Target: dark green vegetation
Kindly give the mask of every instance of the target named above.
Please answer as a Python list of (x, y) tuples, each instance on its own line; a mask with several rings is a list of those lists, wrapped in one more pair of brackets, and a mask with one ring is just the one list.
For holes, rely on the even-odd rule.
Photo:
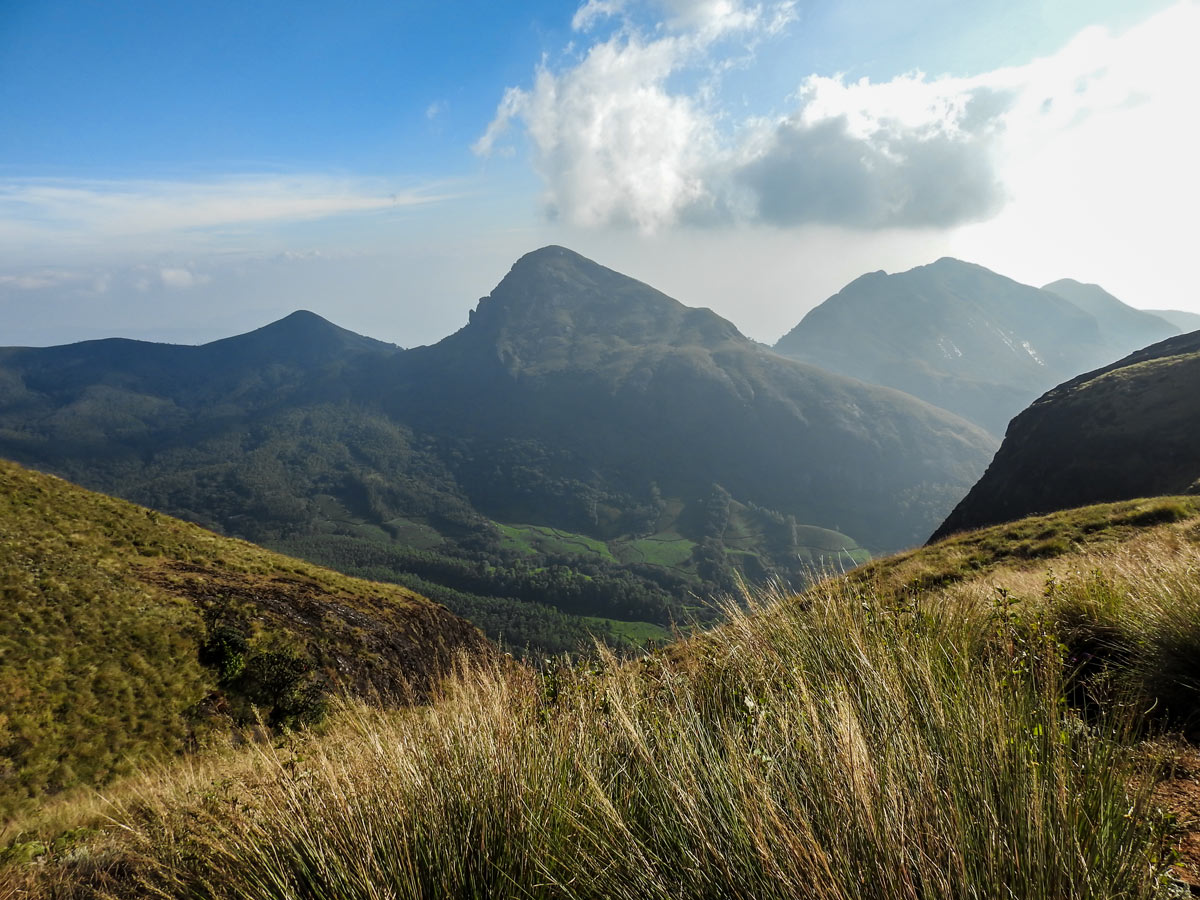
[[(1184, 736), (1196, 734), (1200, 711), (1200, 513), (1190, 497), (1078, 510), (982, 531), (812, 586), (800, 596), (759, 597), (720, 626), (645, 657), (623, 662), (610, 655), (536, 669), (503, 660), (460, 672), (427, 709), (394, 711), (343, 709), (323, 733), (212, 755), (185, 767), (161, 768), (113, 790), (105, 806), (66, 810), (11, 830), (0, 887), (32, 898), (118, 896), (281, 898), (716, 898), (816, 898), (820, 900), (1069, 900), (1180, 897), (1167, 876), (1194, 877), (1196, 822), (1180, 818), (1198, 799)], [(1028, 552), (1027, 541), (1054, 538), (1064, 546), (1053, 558)], [(916, 587), (910, 576), (919, 569), (935, 575)]]
[(1054, 388), (1014, 419), (1004, 443), (984, 476), (936, 532), (933, 539), (967, 529), (1085, 504), (1165, 494), (1192, 493), (1200, 489), (1200, 333), (1172, 338), (1137, 352), (1112, 365), (1081, 376)]
[(872, 551), (911, 546), (928, 534), (982, 471), (995, 443), (978, 428), (910, 397), (829, 374), (765, 351), (709, 310), (689, 309), (651, 288), (555, 246), (522, 257), (462, 330), (433, 346), (404, 351), (345, 331), (309, 313), (299, 313), (249, 334), (195, 348), (112, 340), (41, 349), (0, 349), (0, 454), (179, 517), (349, 572), (405, 584), (469, 617), (511, 648), (553, 652), (587, 642), (589, 631), (619, 644), (630, 629), (605, 630), (601, 618), (666, 626), (710, 614), (702, 598), (773, 576), (800, 585), (816, 567), (845, 566)]
[(61, 480), (0, 462), (0, 821), (31, 802), (79, 784), (97, 785), (129, 771), (140, 758), (198, 747), (212, 729), (255, 724), (255, 707), (270, 726), (306, 725), (319, 718), (332, 690), (387, 700), (425, 694), (458, 651), (489, 652), (480, 632), (445, 609), (400, 587), (369, 584), (211, 533), (144, 508), (80, 489)]
[(1179, 331), (1163, 319), (1127, 306), (1095, 286), (1064, 280), (1040, 290), (968, 263), (947, 258), (899, 274), (873, 273), (862, 276), (817, 307), (775, 345), (777, 352), (870, 382), (900, 389), (970, 420), (1002, 436), (1010, 419), (1051, 386)]

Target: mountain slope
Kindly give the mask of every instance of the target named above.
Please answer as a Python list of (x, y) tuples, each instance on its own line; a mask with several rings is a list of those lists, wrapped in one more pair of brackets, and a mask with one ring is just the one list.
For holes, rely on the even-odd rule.
[(270, 720), (282, 724), (306, 720), (317, 712), (327, 691), (340, 688), (367, 697), (398, 698), (411, 687), (421, 694), (449, 668), (457, 651), (487, 653), (487, 645), (477, 630), (442, 607), (400, 587), (360, 582), (202, 529), (0, 460), (0, 775), (0, 818), (27, 801), (79, 784), (98, 784), (125, 771), (138, 756), (179, 752), (194, 743), (199, 732), (220, 722), (221, 712), (248, 721), (252, 703)]
[[(894, 275), (878, 272), (862, 276), (817, 307), (775, 345), (778, 352), (854, 377), (903, 390), (962, 416), (1000, 435), (1013, 415), (1054, 384), (1123, 355), (1145, 343), (1114, 328), (1117, 317), (1111, 309), (1102, 319), (1057, 294), (1022, 284), (978, 266), (945, 257), (932, 264)], [(1112, 298), (1131, 318), (1144, 316)], [(1171, 331), (1154, 332), (1157, 340)]]
[(312, 313), (299, 311), (252, 332), (198, 346), (160, 344), (116, 338), (45, 348), (0, 348), (0, 367), (19, 370), (28, 396), (43, 391), (60, 401), (88, 388), (116, 393), (133, 393), (145, 389), (156, 397), (177, 402), (189, 402), (201, 397), (237, 395), (239, 402), (277, 402), (281, 392), (318, 391), (350, 361), (376, 355), (394, 355), (400, 348), (347, 331)]
[[(774, 509), (801, 522), (836, 528), (875, 548), (905, 546), (918, 522), (959, 489), (958, 484), (990, 451), (988, 437), (961, 420), (897, 392), (865, 385), (764, 351), (710, 310), (688, 308), (649, 287), (557, 246), (523, 256), (491, 295), (483, 299), (466, 327), (433, 347), (417, 349), (397, 359), (393, 414), (419, 428), (457, 435), (481, 464), (505, 473), (500, 485), (469, 463), (459, 465), (460, 479), (477, 506), (497, 518), (521, 516), (526, 501), (576, 484), (575, 497), (560, 505), (558, 525), (600, 533), (625, 526), (589, 498), (588, 487), (635, 504), (655, 484), (662, 495), (692, 500), (706, 494), (714, 481), (739, 500)], [(517, 445), (540, 447), (536, 476), (509, 452)]]
[(838, 376), (764, 351), (711, 311), (688, 308), (649, 287), (557, 246), (523, 256), (460, 331), (435, 345), (405, 351), (345, 332), (309, 314), (298, 314), (250, 334), (195, 348), (107, 340), (56, 348), (0, 350), (0, 454), (183, 518), (354, 574), (398, 581), (468, 616), (508, 645), (544, 653), (634, 633), (607, 620), (660, 626), (711, 614), (694, 599), (736, 588), (737, 578), (804, 581), (813, 571), (920, 541), (981, 473), (997, 442), (966, 422), (904, 394)]
[(1062, 279), (1045, 285), (1041, 288), (1062, 297), (1096, 318), (1102, 335), (1110, 345), (1113, 358), (1118, 359), (1131, 350), (1153, 344), (1179, 333), (1180, 329), (1169, 321), (1159, 316), (1127, 305), (1097, 285), (1081, 283), (1072, 279)]
[(1200, 314), (1192, 312), (1176, 310), (1149, 310), (1148, 312), (1169, 322), (1182, 332), (1191, 332), (1200, 329)]
[(957, 532), (1055, 510), (1130, 498), (1195, 492), (1200, 485), (1200, 423), (1195, 399), (1200, 388), (1200, 332), (1174, 337), (1137, 352), (1109, 366), (1080, 376), (1053, 389), (1013, 420), (1005, 440), (986, 473), (934, 534), (932, 540)]

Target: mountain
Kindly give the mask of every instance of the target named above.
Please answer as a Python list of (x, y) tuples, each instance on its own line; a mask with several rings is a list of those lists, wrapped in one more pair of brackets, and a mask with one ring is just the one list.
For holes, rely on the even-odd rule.
[(182, 518), (358, 575), (395, 580), (456, 610), (513, 648), (553, 653), (599, 638), (637, 644), (673, 623), (710, 615), (694, 598), (736, 588), (738, 578), (804, 581), (815, 570), (861, 562), (873, 551), (913, 545), (932, 529), (981, 473), (997, 442), (975, 426), (910, 396), (823, 371), (764, 350), (710, 310), (694, 309), (561, 247), (548, 247), (521, 258), (460, 331), (434, 345), (406, 350), (370, 341), (303, 312), (247, 335), (194, 348), (108, 340), (53, 348), (0, 350), (0, 454)]
[[(1156, 340), (1171, 333), (1170, 327), (1105, 295), (1101, 304), (1081, 285), (1094, 311), (1056, 293), (1025, 285), (974, 264), (947, 258), (898, 274), (875, 272), (860, 277), (810, 312), (774, 346), (778, 352), (841, 373), (902, 390), (964, 417), (998, 435), (1003, 434), (1010, 418), (1054, 384), (1108, 362), (1146, 343), (1141, 338), (1150, 331)], [(1126, 335), (1127, 319), (1136, 321), (1140, 330)]]
[(1169, 322), (1182, 332), (1189, 332), (1200, 330), (1200, 314), (1185, 311), (1173, 310), (1150, 310), (1149, 312)]
[(1114, 358), (1119, 358), (1131, 350), (1153, 344), (1179, 333), (1180, 329), (1165, 318), (1127, 305), (1097, 285), (1081, 283), (1072, 279), (1063, 279), (1044, 285), (1042, 289), (1062, 297), (1094, 317), (1099, 324), (1101, 334), (1111, 345)]
[(480, 632), (445, 609), (402, 587), (363, 582), (312, 566), (0, 460), (0, 707), (0, 819), (22, 804), (79, 784), (97, 785), (128, 770), (135, 759), (180, 752), (229, 718), (242, 725), (253, 724), (252, 704), (273, 724), (304, 722), (317, 713), (329, 692), (345, 690), (372, 699), (423, 695), (460, 653), (490, 653)]
[[(396, 388), (389, 400), (393, 415), (419, 428), (459, 438), (482, 463), (455, 465), (474, 503), (489, 516), (516, 520), (554, 507), (557, 526), (603, 535), (623, 532), (631, 525), (615, 512), (647, 502), (653, 484), (662, 496), (695, 501), (717, 484), (739, 501), (776, 510), (801, 522), (835, 528), (874, 548), (905, 546), (918, 522), (955, 490), (959, 479), (989, 453), (989, 439), (960, 420), (894, 391), (869, 386), (765, 351), (712, 311), (689, 308), (650, 287), (559, 247), (548, 247), (521, 258), (488, 298), (482, 299), (466, 327), (433, 347), (417, 349), (393, 361)], [(536, 472), (520, 456), (528, 451), (537, 455)]]
[(179, 404), (233, 397), (242, 405), (276, 405), (288, 394), (306, 395), (309, 399), (323, 395), (347, 365), (371, 356), (387, 356), (401, 353), (400, 348), (343, 329), (308, 311), (299, 311), (252, 332), (198, 346), (160, 344), (116, 338), (45, 348), (0, 348), (0, 369), (19, 372), (24, 391), (9, 378), (9, 393), (0, 386), (0, 402), (38, 401), (39, 394), (54, 400), (76, 399), (81, 394), (101, 395), (121, 406), (115, 395), (125, 394), (130, 407), (144, 406), (127, 395), (149, 396)]
[(1200, 376), (1200, 332), (1174, 337), (1139, 351), (1111, 365), (1086, 374), (1054, 388), (1013, 420), (1006, 438), (985, 474), (930, 539), (1030, 515), (1094, 503), (1168, 494), (1196, 493), (1200, 488), (1200, 419), (1196, 415)]

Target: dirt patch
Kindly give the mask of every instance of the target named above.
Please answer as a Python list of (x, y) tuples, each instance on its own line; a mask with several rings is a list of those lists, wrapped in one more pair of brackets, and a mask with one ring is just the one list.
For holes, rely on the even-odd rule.
[(1193, 895), (1200, 895), (1200, 750), (1193, 746), (1188, 746), (1181, 749), (1176, 755), (1167, 778), (1160, 783), (1155, 793), (1156, 800), (1160, 807), (1174, 816), (1179, 833), (1179, 839), (1176, 847), (1179, 858), (1173, 869), (1174, 875), (1189, 886)]
[(139, 578), (148, 585), (194, 602), (204, 613), (238, 615), (252, 622), (257, 631), (282, 637), (303, 650), (333, 683), (357, 696), (389, 704), (425, 698), (433, 684), (451, 669), (459, 652), (486, 656), (492, 649), (478, 629), (440, 605), (402, 589), (379, 586), (379, 592), (350, 593), (336, 590), (304, 576), (244, 574), (174, 560), (144, 569)]

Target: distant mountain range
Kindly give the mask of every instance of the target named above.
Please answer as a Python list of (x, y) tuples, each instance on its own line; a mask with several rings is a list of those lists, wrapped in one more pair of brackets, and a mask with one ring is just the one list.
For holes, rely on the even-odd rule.
[(867, 553), (915, 544), (935, 526), (983, 470), (997, 442), (978, 427), (918, 399), (783, 358), (750, 341), (712, 311), (688, 308), (657, 291), (558, 246), (523, 256), (459, 332), (432, 346), (406, 350), (361, 337), (303, 311), (245, 335), (194, 348), (109, 339), (46, 349), (0, 349), (0, 454), (181, 517), (358, 574), (396, 580), (454, 608), (517, 647), (566, 648), (591, 634), (638, 641), (657, 626), (703, 614), (690, 597), (773, 575), (800, 580), (815, 567), (852, 565)]
[(1150, 496), (1200, 492), (1200, 332), (1173, 337), (1137, 352), (1113, 364), (1078, 377), (1054, 388), (1014, 419), (999, 451), (985, 474), (930, 539), (936, 540), (952, 533), (1087, 504)]
[[(387, 406), (392, 415), (425, 431), (458, 437), (485, 455), (487, 472), (468, 464), (457, 467), (480, 509), (497, 518), (520, 519), (531, 496), (544, 517), (547, 503), (567, 483), (575, 505), (558, 506), (555, 524), (605, 535), (629, 530), (594, 492), (599, 489), (616, 500), (613, 510), (644, 504), (651, 483), (666, 497), (705, 497), (715, 481), (738, 499), (795, 516), (799, 522), (835, 528), (874, 548), (902, 546), (927, 511), (914, 507), (905, 492), (921, 488), (929, 499), (957, 483), (991, 447), (986, 436), (955, 417), (908, 397), (794, 363), (762, 349), (709, 309), (691, 309), (649, 287), (556, 246), (524, 256), (489, 297), (482, 299), (465, 328), (436, 345), (408, 352), (391, 362)], [(483, 483), (512, 447), (531, 442), (556, 452), (539, 463), (537, 481), (516, 459), (503, 480), (514, 488), (507, 495)], [(902, 447), (915, 451), (915, 456), (898, 457)]]
[(1062, 297), (1089, 314), (1097, 321), (1104, 351), (1120, 358), (1135, 349), (1139, 349), (1178, 333), (1182, 330), (1163, 316), (1134, 308), (1124, 303), (1098, 285), (1081, 283), (1072, 279), (1061, 279), (1043, 286), (1044, 290)]
[(708, 309), (695, 309), (561, 247), (547, 247), (522, 257), (458, 332), (431, 346), (404, 349), (352, 333), (303, 310), (249, 333), (196, 347), (111, 339), (50, 348), (0, 348), (0, 454), (182, 518), (358, 575), (393, 580), (447, 605), (514, 647), (554, 653), (597, 637), (618, 644), (665, 636), (668, 625), (708, 614), (695, 598), (735, 589), (738, 579), (804, 579), (820, 568), (852, 566), (872, 553), (914, 545), (936, 527), (982, 473), (1010, 418), (1046, 389), (1177, 330), (1166, 318), (1132, 309), (1096, 286), (1064, 280), (1037, 289), (952, 258), (895, 275), (865, 274), (811, 312), (771, 351)]
[(902, 390), (963, 416), (997, 435), (1003, 435), (1010, 418), (1052, 386), (1181, 330), (1163, 317), (1131, 308), (1098, 287), (1064, 279), (1037, 289), (973, 264), (945, 258), (897, 275), (878, 272), (862, 276), (810, 312), (774, 346), (778, 352), (852, 377)]
[(1188, 332), (1200, 330), (1200, 314), (1176, 310), (1150, 310), (1151, 313), (1167, 321), (1183, 332)]

